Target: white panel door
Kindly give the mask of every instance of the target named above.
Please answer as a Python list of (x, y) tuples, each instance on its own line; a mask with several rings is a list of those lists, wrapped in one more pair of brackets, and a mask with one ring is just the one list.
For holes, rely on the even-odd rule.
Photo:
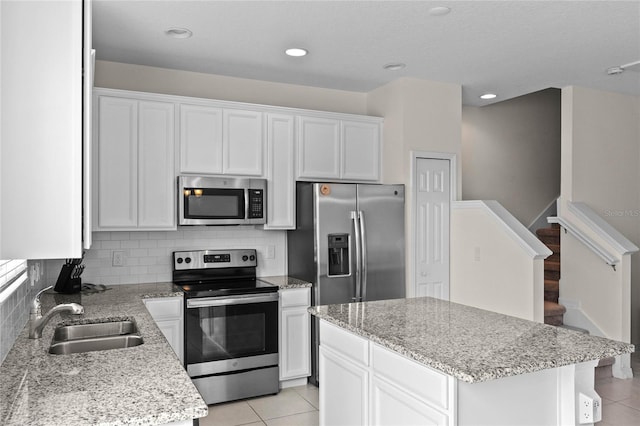
[(295, 209), (295, 146), (294, 117), (289, 115), (267, 114), (267, 223), (263, 229), (295, 229), (296, 224)]
[(298, 170), (297, 177), (311, 179), (338, 179), (340, 176), (340, 122), (337, 120), (302, 116), (298, 118)]
[(237, 175), (263, 176), (263, 166), (264, 162), (263, 151), (263, 137), (262, 116), (262, 112), (226, 109), (223, 112), (223, 152), (224, 156), (223, 169), (223, 173)]
[(170, 103), (145, 101), (138, 104), (138, 141), (139, 163), (138, 173), (139, 187), (138, 214), (138, 228), (174, 228), (176, 224), (175, 194), (176, 188), (175, 180), (174, 143), (174, 104)]
[(137, 201), (138, 197), (137, 174), (137, 163), (138, 159), (137, 144), (137, 100), (100, 96), (98, 103), (98, 147), (97, 151), (98, 161), (98, 192), (97, 223), (98, 228), (110, 228), (133, 227), (137, 226)]
[(180, 173), (221, 174), (223, 169), (222, 154), (223, 147), (222, 140), (222, 110), (218, 108), (184, 104), (180, 104)]
[(416, 296), (429, 296), (449, 300), (449, 232), (451, 189), (450, 176), (450, 160), (417, 158), (414, 182), (416, 189), (415, 214), (416, 218), (415, 243), (415, 275), (414, 279)]
[(378, 123), (374, 123), (351, 121), (342, 121), (341, 126), (342, 145), (341, 178), (348, 180), (362, 180), (375, 181), (379, 180), (380, 174), (380, 127)]

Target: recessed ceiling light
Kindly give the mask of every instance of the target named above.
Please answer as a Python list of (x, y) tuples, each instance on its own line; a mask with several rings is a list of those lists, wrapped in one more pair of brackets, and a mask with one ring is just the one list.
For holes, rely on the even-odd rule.
[(480, 98), (484, 100), (488, 100), (493, 99), (497, 97), (497, 95), (492, 93), (487, 93), (480, 96)]
[(182, 39), (189, 38), (192, 36), (192, 32), (188, 29), (184, 28), (170, 28), (165, 31), (166, 35), (170, 37), (175, 38)]
[(429, 14), (433, 16), (443, 16), (451, 12), (451, 8), (442, 6), (436, 6), (438, 7), (433, 7), (429, 9)]
[(383, 66), (384, 69), (392, 71), (400, 70), (405, 68), (406, 66), (406, 64), (402, 63), (388, 63)]
[(296, 57), (301, 57), (305, 56), (309, 53), (306, 49), (300, 48), (289, 48), (285, 50), (285, 54), (289, 56)]

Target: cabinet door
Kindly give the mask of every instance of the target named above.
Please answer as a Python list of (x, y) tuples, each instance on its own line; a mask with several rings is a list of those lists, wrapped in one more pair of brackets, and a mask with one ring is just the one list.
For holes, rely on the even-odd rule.
[(222, 174), (222, 109), (212, 107), (181, 104), (180, 109), (180, 173), (187, 173)]
[(298, 120), (298, 168), (297, 177), (300, 178), (312, 179), (316, 178), (323, 179), (338, 179), (340, 176), (340, 122), (336, 120), (301, 116)]
[(386, 381), (374, 376), (372, 380), (370, 405), (371, 407), (371, 424), (379, 425), (400, 426), (422, 425), (443, 426), (450, 424), (448, 416), (430, 407), (399, 388)]
[(342, 121), (341, 126), (342, 151), (341, 154), (341, 178), (348, 180), (368, 180), (375, 181), (379, 180), (380, 160), (380, 127), (378, 123), (361, 122), (351, 121)]
[(263, 176), (263, 166), (264, 162), (263, 151), (263, 137), (262, 114), (261, 112), (239, 110), (225, 109), (223, 113), (223, 152), (224, 156), (223, 169), (223, 173), (237, 175)]
[(368, 425), (368, 414), (369, 382), (367, 369), (356, 364), (348, 359), (321, 345), (319, 361), (320, 403), (322, 407), (320, 414), (320, 426), (343, 425)]
[(161, 331), (176, 354), (182, 363), (184, 364), (183, 351), (183, 334), (182, 325), (181, 321), (177, 320), (160, 320), (155, 322)]
[(180, 360), (184, 363), (183, 352), (184, 343), (183, 340), (183, 301), (182, 297), (172, 297), (170, 298), (144, 299), (144, 304), (159, 328)]
[(137, 101), (129, 99), (101, 96), (98, 99), (98, 108), (97, 169), (98, 177), (97, 188), (98, 192), (97, 221), (98, 228), (114, 228), (133, 227), (137, 226), (137, 200), (138, 196), (137, 175), (137, 132)]
[(48, 2), (2, 1), (1, 44), (2, 79), (0, 80), (1, 130), (0, 180), (2, 184), (2, 199), (0, 205), (1, 238), (0, 243), (0, 259), (34, 259), (80, 257), (82, 250), (81, 229), (82, 213), (81, 197), (82, 187), (82, 41), (83, 29), (82, 2)]
[(138, 214), (138, 227), (159, 229), (166, 228), (175, 228), (176, 224), (175, 196), (174, 129), (174, 105), (170, 103), (145, 101), (138, 104), (138, 124), (139, 128), (138, 137), (139, 167), (138, 171), (139, 187)]
[(295, 378), (306, 377), (310, 375), (310, 320), (306, 305), (305, 307), (289, 308), (283, 309), (281, 313), (281, 342), (282, 344), (280, 352), (280, 380), (286, 380)]
[(263, 229), (295, 229), (295, 174), (294, 169), (295, 159), (294, 154), (295, 150), (294, 121), (294, 116), (271, 114), (267, 114), (267, 223)]

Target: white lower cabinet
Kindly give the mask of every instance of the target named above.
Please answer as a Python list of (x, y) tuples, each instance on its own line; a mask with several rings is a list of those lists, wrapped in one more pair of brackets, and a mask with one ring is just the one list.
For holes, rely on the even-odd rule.
[(280, 332), (279, 367), (281, 387), (286, 387), (306, 383), (307, 378), (310, 374), (310, 316), (306, 309), (310, 306), (310, 288), (295, 288), (280, 290)]
[(455, 422), (455, 386), (454, 379), (349, 332), (321, 320), (319, 373), (320, 389), (320, 425), (328, 425), (428, 425), (453, 426)]
[(184, 349), (183, 328), (183, 301), (182, 297), (169, 297), (167, 298), (158, 298), (144, 299), (145, 306), (174, 351), (182, 363), (184, 363)]

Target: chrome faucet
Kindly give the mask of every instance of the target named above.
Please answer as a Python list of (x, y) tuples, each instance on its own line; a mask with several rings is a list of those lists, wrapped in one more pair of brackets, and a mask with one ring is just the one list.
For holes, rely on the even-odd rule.
[(55, 306), (47, 312), (44, 316), (42, 315), (40, 297), (44, 292), (54, 287), (50, 286), (43, 289), (37, 293), (31, 305), (30, 316), (30, 321), (29, 338), (33, 339), (37, 339), (41, 337), (43, 328), (56, 313), (67, 311), (75, 315), (79, 315), (84, 313), (84, 307), (76, 303), (61, 304)]

